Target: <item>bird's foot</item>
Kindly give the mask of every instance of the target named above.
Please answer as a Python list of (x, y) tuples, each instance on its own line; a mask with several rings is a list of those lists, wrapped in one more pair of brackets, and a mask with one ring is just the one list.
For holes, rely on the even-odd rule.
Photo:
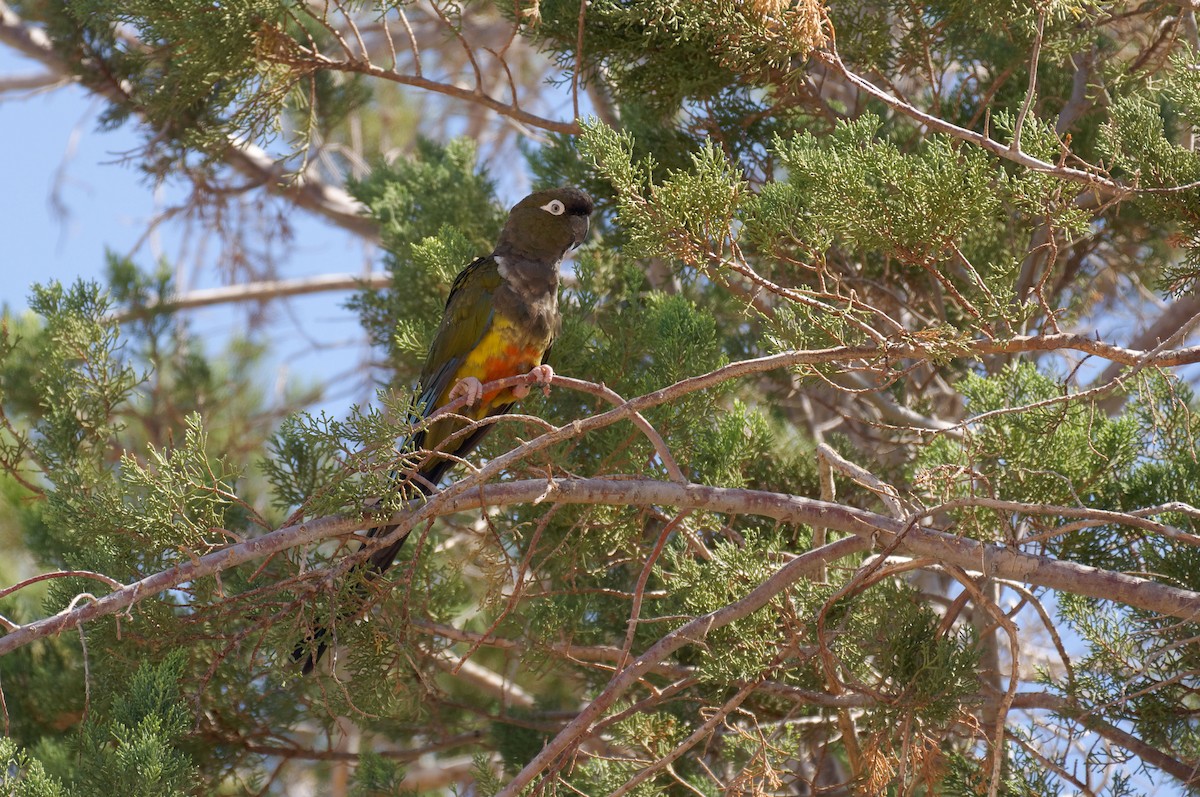
[[(548, 397), (550, 394), (550, 387), (554, 374), (552, 367), (547, 364), (541, 364), (530, 370), (529, 374), (534, 376), (536, 384), (541, 386), (544, 395)], [(513, 395), (517, 398), (524, 398), (530, 391), (530, 386), (522, 384), (512, 388)]]
[(448, 396), (448, 402), (452, 402), (458, 398), (465, 397), (467, 407), (474, 406), (481, 400), (483, 393), (482, 383), (477, 377), (466, 377), (459, 380), (453, 387)]

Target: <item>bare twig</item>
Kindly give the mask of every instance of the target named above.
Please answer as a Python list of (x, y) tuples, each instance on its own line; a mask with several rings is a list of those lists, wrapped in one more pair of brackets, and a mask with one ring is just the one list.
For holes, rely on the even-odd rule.
[(1046, 13), (1044, 9), (1039, 11), (1036, 26), (1035, 37), (1033, 41), (1029, 67), (1030, 71), (1026, 95), (1015, 121), (1013, 139), (1009, 148), (1011, 154), (1020, 153), (1021, 149), (1020, 143), (1024, 124), (1032, 104), (1036, 92), (1038, 64), (1042, 45), (1045, 19)]
[(40, 574), (23, 580), (9, 587), (0, 590), (0, 599), (6, 597), (12, 593), (38, 582), (54, 579), (77, 577), (98, 580), (115, 589), (119, 589), (123, 587), (122, 583), (106, 575), (90, 571), (80, 570), (68, 570)]
[(410, 86), (479, 105), (529, 127), (567, 135), (577, 135), (583, 131), (576, 121), (564, 122), (543, 117), (524, 110), (514, 102), (506, 102), (483, 91), (481, 87), (470, 88), (434, 80), (415, 74), (404, 74), (357, 59), (331, 59), (320, 53), (309, 51), (304, 54), (316, 68), (367, 75), (402, 85)]
[(473, 685), (500, 701), (504, 705), (513, 705), (525, 708), (533, 708), (536, 702), (533, 696), (519, 685), (509, 680), (492, 670), (471, 660), (462, 660), (447, 651), (440, 651), (434, 655), (434, 662), (438, 666), (464, 681)]

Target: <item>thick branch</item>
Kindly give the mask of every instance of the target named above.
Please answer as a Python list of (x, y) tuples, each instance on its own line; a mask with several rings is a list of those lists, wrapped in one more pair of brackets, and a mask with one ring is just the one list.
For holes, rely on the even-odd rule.
[[(817, 525), (857, 536), (846, 552), (886, 547), (901, 534), (900, 548), (916, 556), (925, 556), (972, 571), (1122, 604), (1192, 621), (1200, 614), (1200, 594), (1129, 575), (1017, 551), (1002, 545), (984, 543), (920, 526), (907, 527), (902, 521), (868, 511), (802, 497), (757, 490), (724, 488), (641, 479), (533, 479), (486, 485), (460, 492), (436, 494), (423, 509), (397, 512), (388, 522), (402, 525), (415, 514), (439, 516), (480, 508), (532, 502), (642, 506), (656, 505), (733, 514), (765, 516), (787, 523)], [(27, 643), (102, 616), (118, 612), (147, 597), (240, 564), (360, 528), (363, 520), (355, 517), (328, 517), (284, 528), (154, 574), (85, 605), (24, 626), (0, 638), (0, 656)]]
[(23, 626), (0, 638), (0, 656), (37, 639), (59, 633), (93, 619), (122, 611), (140, 601), (194, 580), (301, 545), (353, 531), (361, 526), (361, 519), (352, 517), (328, 517), (280, 529), (258, 538), (239, 543), (153, 574), (98, 599)]

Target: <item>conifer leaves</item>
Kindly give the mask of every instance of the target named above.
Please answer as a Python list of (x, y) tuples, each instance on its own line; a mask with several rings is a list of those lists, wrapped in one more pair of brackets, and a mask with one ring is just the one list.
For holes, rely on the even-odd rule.
[[(178, 140), (183, 146), (219, 154), (231, 135), (257, 135), (274, 130), (280, 108), (294, 78), (266, 58), (283, 32), (277, 28), (285, 16), (284, 6), (276, 0), (240, 0), (236, 2), (211, 2), (207, 0), (133, 1), (116, 4), (99, 0), (65, 4), (93, 55), (105, 65), (100, 71), (109, 81), (123, 81), (122, 90), (129, 93), (134, 107), (144, 113), (161, 135)], [(137, 39), (117, 34), (123, 25), (137, 32)], [(96, 81), (96, 74), (84, 74), (85, 81)]]
[(152, 445), (148, 446), (145, 465), (128, 452), (121, 457), (121, 478), (127, 490), (126, 499), (112, 507), (114, 519), (120, 528), (143, 539), (150, 549), (182, 549), (191, 553), (206, 553), (208, 548), (224, 544), (229, 540), (219, 531), (227, 527), (226, 517), (239, 500), (235, 484), (241, 472), (223, 457), (212, 457), (200, 416), (194, 413), (185, 420), (186, 431), (182, 443), (169, 450), (161, 450)]
[(704, 260), (708, 251), (723, 249), (746, 185), (722, 152), (710, 140), (691, 156), (691, 169), (671, 170), (659, 181), (655, 182), (657, 167), (652, 156), (635, 161), (633, 137), (628, 134), (620, 134), (594, 119), (583, 122), (584, 132), (580, 140), (581, 151), (616, 190), (620, 220), (628, 239), (627, 252), (636, 258), (669, 254), (693, 264)]
[[(776, 0), (741, 2), (729, 0), (680, 0), (647, 4), (600, 0), (587, 5), (588, 45), (581, 54), (591, 67), (603, 69), (624, 104), (642, 106), (659, 118), (669, 117), (690, 101), (713, 100), (734, 87), (784, 82), (798, 73), (798, 67), (813, 49), (826, 42), (822, 4), (816, 0), (783, 3)], [(528, 31), (563, 59), (573, 58), (580, 6), (572, 0), (540, 0), (538, 24)]]
[[(111, 317), (108, 299), (96, 284), (78, 283), (66, 289), (56, 284), (34, 289), (30, 306), (41, 315), (41, 327), (29, 325), (24, 339), (5, 333), (0, 354), (0, 398), (10, 425), (4, 442), (5, 468), (31, 489), (44, 489), (48, 501), (38, 505), (40, 544), (73, 566), (94, 567), (124, 577), (132, 555), (140, 565), (162, 564), (227, 541), (221, 532), (232, 512), (241, 524), (250, 516), (236, 492), (241, 470), (224, 457), (213, 455), (198, 413), (187, 414), (179, 439), (171, 445), (148, 445), (137, 452), (124, 448), (141, 430), (128, 424), (152, 401), (150, 383), (168, 393), (175, 374), (136, 371), (134, 357)], [(192, 399), (202, 404), (205, 391), (200, 385)], [(185, 356), (181, 368), (193, 367)]]
[(300, 413), (284, 420), (269, 442), (271, 456), (261, 466), (273, 489), (273, 500), (278, 507), (290, 511), (302, 507), (306, 514), (317, 516), (335, 514), (363, 506), (366, 500), (382, 497), (381, 509), (396, 509), (411, 496), (403, 483), (396, 484), (390, 473), (408, 464), (396, 450), (398, 440), (403, 441), (414, 429), (405, 419), (416, 418), (417, 397), (414, 392), (381, 390), (377, 394), (377, 404), (366, 407), (353, 406), (344, 421), (325, 414)]
[(819, 139), (806, 132), (789, 140), (777, 139), (774, 146), (788, 179), (761, 198), (752, 225), (752, 235), (760, 240), (782, 235), (812, 243), (815, 248), (834, 240), (851, 249), (885, 252), (911, 265), (925, 265), (945, 259), (947, 248), (972, 230), (992, 225), (999, 207), (991, 158), (976, 150), (956, 147), (944, 137), (934, 137), (914, 153), (904, 154), (895, 143), (878, 137), (880, 122), (869, 113), (852, 122), (841, 124), (832, 135)]
[(46, 772), (46, 768), (40, 760), (19, 749), (14, 741), (7, 737), (0, 737), (0, 793), (6, 797), (65, 797), (66, 793), (60, 782)]
[(0, 334), (0, 399), (8, 408), (23, 409), (38, 419), (29, 434), (18, 444), (49, 472), (64, 470), (94, 475), (101, 468), (113, 435), (123, 428), (114, 411), (128, 399), (142, 379), (126, 361), (115, 325), (105, 320), (110, 305), (96, 284), (79, 282), (67, 289), (57, 284), (34, 286), (30, 302), (31, 309), (45, 318), (45, 326), (23, 339), (13, 339), (5, 328)]
[(494, 197), (494, 184), (485, 172), (476, 168), (476, 145), (467, 139), (457, 139), (445, 145), (422, 140), (411, 157), (377, 165), (368, 179), (351, 185), (351, 189), (379, 222), (393, 287), (387, 292), (365, 291), (355, 295), (347, 305), (358, 313), (373, 340), (388, 350), (403, 379), (417, 372), (412, 366), (424, 354), (457, 271), (476, 258), (490, 251), (505, 217)]
[(808, 133), (773, 142), (786, 178), (767, 183), (754, 195), (726, 156), (710, 140), (693, 154), (691, 170), (672, 170), (655, 183), (656, 165), (651, 156), (635, 160), (633, 139), (595, 122), (586, 123), (580, 147), (616, 189), (622, 225), (630, 237), (630, 254), (639, 257), (670, 254), (692, 265), (723, 254), (737, 238), (767, 249), (780, 238), (800, 242), (811, 251), (820, 251), (836, 243), (858, 251), (884, 253), (914, 266), (928, 266), (946, 259), (951, 246), (979, 230), (993, 227), (1001, 210), (996, 171), (990, 156), (976, 150), (958, 147), (944, 137), (935, 137), (914, 153), (903, 153), (894, 143), (878, 138), (880, 122), (869, 114), (855, 121), (839, 125), (833, 135), (819, 139)]
[(79, 733), (44, 739), (34, 757), (18, 749), (10, 739), (0, 737), (0, 793), (6, 797), (63, 797), (83, 795), (126, 795), (130, 797), (180, 797), (195, 793), (197, 768), (182, 746), (193, 725), (193, 714), (180, 695), (179, 682), (183, 676), (185, 656), (175, 650), (157, 664), (146, 662), (118, 683), (109, 683), (100, 695), (101, 706), (94, 707)]
[[(1112, 420), (1084, 401), (1067, 401), (1060, 384), (1028, 363), (1015, 365), (992, 377), (969, 375), (960, 384), (970, 413), (981, 419), (968, 424), (962, 441), (940, 436), (918, 456), (917, 481), (930, 491), (935, 502), (982, 493), (995, 498), (1053, 505), (1076, 505), (1082, 503), (1099, 508), (1120, 509), (1119, 498), (1137, 460), (1139, 431), (1133, 414)], [(965, 532), (985, 537), (1006, 525), (989, 511), (967, 510)]]
[[(1194, 187), (1200, 182), (1200, 155), (1173, 142), (1168, 136), (1162, 108), (1143, 96), (1123, 97), (1114, 104), (1109, 122), (1100, 130), (1100, 145), (1114, 167), (1149, 192), (1139, 197), (1138, 204), (1150, 218), (1161, 222), (1178, 224), (1179, 230), (1177, 241), (1184, 247), (1185, 255), (1181, 262), (1168, 260), (1161, 281), (1162, 289), (1176, 295), (1195, 293), (1200, 282), (1200, 199)], [(1200, 93), (1194, 87), (1194, 74), (1185, 72), (1189, 77), (1169, 79), (1163, 95), (1189, 123), (1200, 115)]]

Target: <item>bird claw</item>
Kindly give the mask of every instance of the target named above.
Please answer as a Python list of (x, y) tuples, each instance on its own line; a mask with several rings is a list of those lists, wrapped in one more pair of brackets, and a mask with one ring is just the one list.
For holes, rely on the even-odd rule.
[[(542, 388), (544, 396), (548, 397), (550, 394), (550, 388), (554, 373), (553, 368), (547, 364), (541, 364), (530, 370), (529, 374), (535, 376), (535, 383)], [(523, 384), (513, 388), (513, 395), (517, 398), (524, 398), (530, 391), (530, 386)]]
[(448, 402), (452, 402), (461, 397), (466, 397), (466, 407), (475, 406), (481, 399), (483, 394), (482, 383), (477, 377), (466, 377), (459, 380), (452, 389), (448, 397)]

